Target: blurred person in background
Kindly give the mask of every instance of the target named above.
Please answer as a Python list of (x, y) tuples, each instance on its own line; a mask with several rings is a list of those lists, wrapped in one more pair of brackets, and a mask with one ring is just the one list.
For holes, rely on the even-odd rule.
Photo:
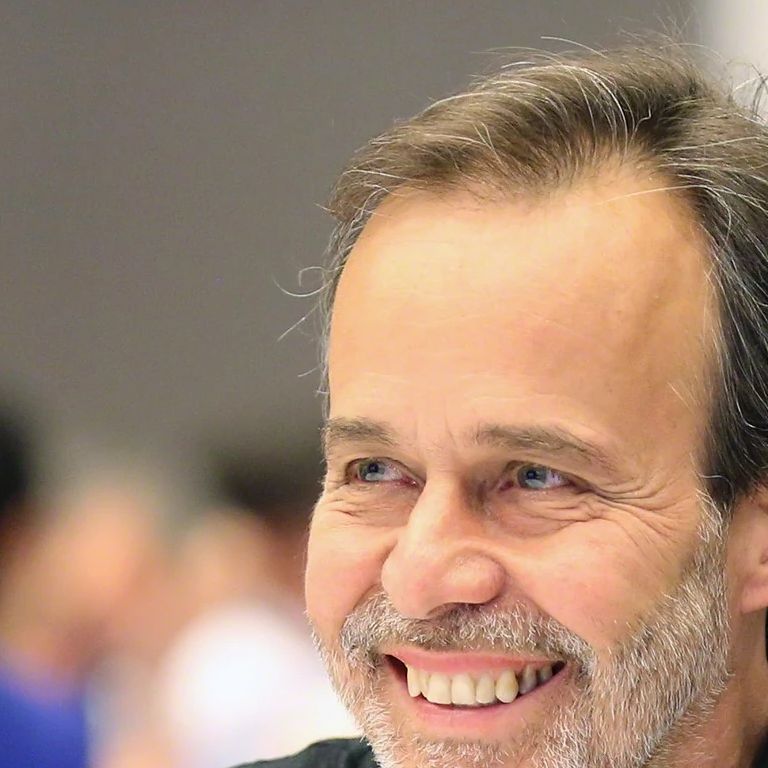
[(165, 768), (168, 764), (167, 747), (157, 721), (153, 685), (158, 662), (186, 615), (174, 574), (169, 526), (170, 506), (165, 482), (128, 461), (113, 457), (111, 467), (86, 473), (82, 480), (57, 498), (57, 518), (49, 529), (40, 558), (43, 572), (48, 575), (48, 601), (60, 611), (62, 624), (70, 628), (67, 635), (78, 638), (83, 678), (88, 681), (89, 720), (93, 768)]
[[(44, 526), (34, 484), (36, 471), (30, 424), (10, 409), (0, 410), (0, 767), (12, 768), (87, 768), (89, 757), (86, 696), (83, 674), (82, 638), (73, 626), (60, 624), (52, 603), (44, 595), (47, 587), (36, 577), (41, 575), (35, 565)], [(58, 576), (52, 571), (47, 577), (48, 584)]]
[(179, 580), (185, 587), (191, 618), (169, 651), (161, 673), (161, 704), (174, 756), (174, 768), (215, 768), (252, 758), (256, 754), (266, 758), (299, 748), (309, 740), (356, 733), (351, 719), (335, 697), (312, 644), (304, 614), (303, 573), (306, 532), (311, 510), (319, 490), (321, 462), (318, 450), (295, 444), (262, 457), (242, 451), (219, 455), (213, 463), (212, 484), (216, 503), (188, 533), (181, 549)]
[(161, 534), (160, 510), (126, 466), (110, 474), (87, 474), (46, 500), (32, 502), (30, 445), (21, 423), (0, 417), (0, 477), (3, 506), (0, 563), (0, 768), (159, 768), (168, 763), (150, 722), (148, 682), (156, 660), (178, 622)]

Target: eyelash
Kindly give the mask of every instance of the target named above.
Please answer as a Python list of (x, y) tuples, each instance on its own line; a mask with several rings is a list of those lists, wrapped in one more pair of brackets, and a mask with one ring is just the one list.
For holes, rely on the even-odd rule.
[[(585, 484), (577, 479), (546, 465), (529, 462), (515, 462), (507, 465), (503, 474), (506, 479), (511, 475), (514, 479), (515, 483), (511, 486), (523, 491), (527, 491), (540, 494), (569, 488), (577, 490), (583, 489)], [(367, 482), (356, 476), (360, 468), (367, 463), (371, 464), (378, 463), (388, 468), (394, 467), (403, 477), (398, 482), (408, 485), (416, 485), (417, 481), (397, 462), (389, 459), (376, 457), (358, 458), (346, 465), (345, 472), (345, 483), (350, 484), (354, 483), (364, 486), (373, 486), (381, 483)], [(542, 469), (561, 479), (563, 483), (552, 488), (524, 488), (517, 483), (519, 471), (525, 468)]]
[[(345, 467), (345, 479), (347, 483), (356, 482), (363, 485), (373, 485), (376, 483), (368, 483), (355, 476), (357, 471), (365, 464), (379, 463), (389, 467), (395, 467), (404, 477), (404, 481), (410, 485), (417, 483), (411, 477), (398, 463), (388, 459), (375, 457), (358, 458), (350, 463)], [(409, 483), (407, 479), (411, 479)]]

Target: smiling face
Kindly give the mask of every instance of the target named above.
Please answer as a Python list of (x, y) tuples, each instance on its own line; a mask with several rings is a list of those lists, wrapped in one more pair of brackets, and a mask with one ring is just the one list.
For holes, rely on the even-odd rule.
[(468, 194), (409, 193), (387, 200), (369, 222), (349, 258), (336, 295), (329, 350), (330, 416), (327, 432), (328, 476), (312, 525), (306, 583), (309, 614), (334, 678), (363, 725), (383, 766), (471, 765), (556, 766), (641, 766), (686, 712), (690, 719), (715, 701), (723, 684), (727, 646), (722, 544), (718, 525), (702, 503), (696, 465), (707, 414), (706, 387), (713, 308), (704, 245), (682, 204), (664, 191), (638, 194), (659, 186), (658, 179), (642, 182), (628, 173), (616, 173), (541, 201), (483, 202)]

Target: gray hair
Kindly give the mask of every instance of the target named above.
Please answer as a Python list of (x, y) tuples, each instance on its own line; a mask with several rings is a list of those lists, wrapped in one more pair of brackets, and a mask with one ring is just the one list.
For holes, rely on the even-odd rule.
[(721, 509), (728, 509), (757, 486), (768, 469), (768, 209), (768, 130), (757, 117), (757, 99), (752, 107), (740, 106), (731, 92), (715, 83), (678, 45), (665, 45), (563, 55), (539, 54), (482, 79), (465, 92), (434, 103), (424, 111), (370, 141), (356, 153), (336, 184), (329, 207), (337, 222), (329, 247), (321, 304), (324, 362), (327, 354), (328, 325), (337, 284), (351, 249), (371, 214), (386, 196), (406, 189), (473, 190), (482, 195), (536, 194), (573, 183), (615, 161), (653, 169), (686, 201), (708, 243), (718, 304), (718, 327), (716, 373), (701, 468), (706, 490)]

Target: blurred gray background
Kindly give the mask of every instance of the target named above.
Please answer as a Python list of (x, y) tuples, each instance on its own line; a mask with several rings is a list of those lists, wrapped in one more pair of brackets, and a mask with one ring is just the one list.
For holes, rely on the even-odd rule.
[[(0, 6), (0, 59), (2, 63), (2, 277), (0, 284), (2, 388), (37, 408), (55, 436), (54, 463), (77, 453), (125, 447), (192, 470), (193, 447), (202, 440), (265, 442), (305, 434), (320, 423), (312, 323), (280, 337), (312, 307), (312, 301), (288, 297), (279, 286), (296, 293), (299, 269), (320, 263), (331, 223), (320, 207), (346, 157), (370, 135), (466, 83), (468, 76), (492, 67), (499, 49), (516, 46), (561, 47), (541, 38), (554, 37), (599, 46), (617, 42), (620, 31), (678, 30), (687, 41), (712, 45), (726, 56), (760, 56), (767, 11), (757, 3), (606, 0), (378, 0), (251, 0), (247, 2), (104, 2), (3, 2)], [(310, 273), (304, 289), (317, 287)]]

